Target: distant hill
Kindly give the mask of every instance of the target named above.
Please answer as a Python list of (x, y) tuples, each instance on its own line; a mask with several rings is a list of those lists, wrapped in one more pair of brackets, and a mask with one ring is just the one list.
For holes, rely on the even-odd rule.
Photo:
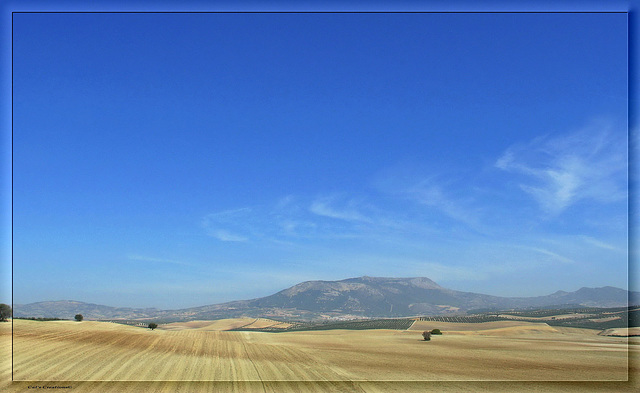
[(154, 318), (157, 314), (159, 310), (152, 308), (141, 309), (125, 308), (119, 308), (76, 301), (70, 300), (64, 300), (60, 301), (48, 301), (33, 303), (25, 305), (18, 304), (14, 304), (13, 317), (31, 317), (50, 318), (73, 319), (76, 314), (82, 314), (85, 318), (92, 319), (105, 319), (116, 318), (127, 319)]
[(442, 287), (428, 278), (389, 278), (365, 276), (337, 281), (310, 281), (301, 283), (266, 297), (177, 310), (118, 308), (72, 301), (42, 302), (23, 305), (14, 304), (14, 317), (54, 317), (72, 319), (75, 314), (80, 313), (87, 319), (161, 319), (167, 321), (226, 318), (243, 316), (288, 319), (308, 319), (362, 317), (401, 317), (421, 315), (440, 315), (463, 314), (470, 310), (483, 309), (507, 309), (566, 305), (592, 307), (613, 307), (626, 306), (629, 298), (632, 304), (640, 304), (640, 293), (612, 287), (582, 288), (574, 292), (559, 291), (549, 295), (534, 297), (501, 297), (453, 290)]
[(618, 288), (608, 286), (597, 288), (590, 288), (584, 287), (574, 292), (570, 292), (558, 291), (550, 295), (530, 298), (519, 298), (522, 302), (529, 303), (534, 307), (539, 306), (545, 306), (553, 304), (575, 304), (590, 307), (612, 307), (625, 306), (628, 298), (631, 304), (636, 305), (640, 304), (640, 292), (631, 292)]

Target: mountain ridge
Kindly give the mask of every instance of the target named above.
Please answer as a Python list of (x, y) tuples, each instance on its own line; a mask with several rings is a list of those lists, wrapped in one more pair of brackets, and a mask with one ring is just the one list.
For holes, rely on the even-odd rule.
[(408, 277), (404, 278), (363, 276), (334, 281), (315, 280), (302, 282), (265, 297), (172, 310), (161, 310), (154, 308), (113, 307), (70, 300), (40, 302), (14, 305), (15, 317), (71, 318), (79, 312), (87, 319), (142, 319), (185, 320), (233, 318), (242, 316), (308, 320), (312, 319), (405, 317), (423, 315), (442, 315), (463, 314), (470, 310), (481, 309), (506, 309), (549, 306), (554, 305), (578, 305), (586, 307), (616, 307), (640, 303), (640, 293), (609, 286), (595, 288), (583, 287), (573, 292), (557, 291), (549, 295), (530, 297), (504, 297), (446, 289), (427, 277)]

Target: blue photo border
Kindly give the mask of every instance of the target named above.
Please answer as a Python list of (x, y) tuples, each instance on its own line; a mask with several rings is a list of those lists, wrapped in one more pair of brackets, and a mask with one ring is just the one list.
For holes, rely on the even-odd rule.
[[(505, 1), (406, 1), (285, 1), (263, 2), (148, 0), (129, 1), (27, 0), (10, 0), (0, 2), (0, 123), (0, 277), (0, 301), (12, 295), (13, 269), (12, 246), (13, 202), (12, 198), (13, 180), (12, 57), (12, 22), (14, 13), (57, 13), (61, 12), (94, 13), (110, 13), (133, 12), (138, 13), (217, 12), (318, 12), (389, 13), (394, 12), (427, 13), (522, 13), (526, 12), (543, 13), (600, 13), (623, 12), (628, 14), (628, 95), (629, 165), (628, 289), (639, 292), (640, 272), (637, 261), (638, 210), (636, 193), (638, 168), (636, 153), (640, 147), (640, 127), (638, 115), (639, 101), (638, 55), (640, 51), (638, 6), (640, 0), (618, 1), (572, 1), (568, 0), (550, 1)], [(502, 381), (479, 381), (387, 382), (365, 381), (357, 382), (327, 381), (323, 382), (271, 382), (283, 385), (282, 389), (301, 390), (307, 384), (316, 384), (318, 389), (349, 391), (374, 387), (382, 391), (468, 391), (489, 390), (505, 391)], [(626, 391), (638, 386), (638, 377), (630, 372), (628, 382), (517, 381), (526, 391), (552, 391), (556, 389), (574, 389), (578, 391)], [(194, 381), (190, 382), (169, 382), (168, 390), (177, 389), (217, 391), (225, 389), (243, 391), (261, 390), (262, 382), (215, 382)], [(93, 389), (118, 390), (120, 385), (126, 384), (125, 389), (155, 391), (159, 382), (88, 382)], [(17, 390), (27, 389), (29, 385), (55, 386), (71, 385), (82, 391), (84, 382), (30, 382), (11, 382)], [(638, 359), (629, 356), (630, 370), (639, 366)], [(4, 386), (5, 381), (0, 381), (0, 386)]]

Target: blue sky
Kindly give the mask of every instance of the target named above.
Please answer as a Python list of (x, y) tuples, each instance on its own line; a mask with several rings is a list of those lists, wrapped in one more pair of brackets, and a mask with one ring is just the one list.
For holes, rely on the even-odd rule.
[(120, 306), (176, 308), (264, 296), (305, 280), (333, 280), (359, 276), (425, 276), (453, 289), (509, 296), (531, 296), (589, 286), (627, 286), (627, 15), (618, 14), (14, 14), (13, 209), (14, 303), (68, 299)]

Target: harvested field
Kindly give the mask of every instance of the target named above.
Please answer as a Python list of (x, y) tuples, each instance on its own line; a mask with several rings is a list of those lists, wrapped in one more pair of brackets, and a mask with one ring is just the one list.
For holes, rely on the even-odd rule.
[[(322, 331), (277, 333), (213, 331), (198, 330), (209, 325), (175, 331), (146, 329), (103, 322), (44, 322), (16, 320), (14, 324), (14, 361), (12, 389), (27, 391), (29, 385), (72, 386), (74, 391), (140, 391), (152, 386), (152, 391), (319, 392), (329, 391), (346, 392), (424, 391), (425, 385), (440, 391), (468, 391), (464, 384), (471, 383), (483, 391), (519, 391), (518, 386), (532, 386), (526, 391), (538, 391), (531, 381), (604, 381), (592, 385), (616, 389), (603, 391), (630, 391), (627, 381), (627, 349), (636, 354), (640, 346), (627, 344), (626, 338), (581, 334), (579, 329), (565, 332), (541, 331), (534, 334), (456, 335), (435, 336), (430, 342), (423, 342), (418, 331), (369, 330), (365, 331)], [(543, 391), (588, 391), (583, 382), (548, 385)], [(10, 349), (9, 324), (2, 324), (2, 350)], [(5, 360), (0, 370), (6, 377), (10, 370)], [(492, 327), (497, 330), (514, 326)], [(194, 387), (184, 390), (180, 386)]]
[(445, 322), (431, 321), (417, 321), (407, 330), (414, 331), (421, 331), (439, 329), (445, 334), (449, 334), (465, 332), (484, 332), (491, 330), (498, 334), (497, 329), (511, 329), (511, 331), (516, 331), (521, 330), (523, 333), (537, 330), (550, 332), (554, 332), (557, 330), (549, 326), (545, 323), (541, 323), (520, 321), (500, 321), (492, 322), (470, 323)]
[(290, 324), (265, 318), (238, 318), (234, 319), (225, 319), (210, 321), (199, 321), (179, 322), (160, 325), (157, 329), (174, 331), (181, 330), (192, 329), (204, 331), (226, 331), (240, 328), (247, 329), (260, 329), (268, 327), (284, 329), (290, 326)]
[(620, 336), (624, 337), (631, 336), (640, 336), (640, 327), (633, 327), (631, 328), (622, 328), (608, 329), (602, 332), (601, 335), (616, 336)]

